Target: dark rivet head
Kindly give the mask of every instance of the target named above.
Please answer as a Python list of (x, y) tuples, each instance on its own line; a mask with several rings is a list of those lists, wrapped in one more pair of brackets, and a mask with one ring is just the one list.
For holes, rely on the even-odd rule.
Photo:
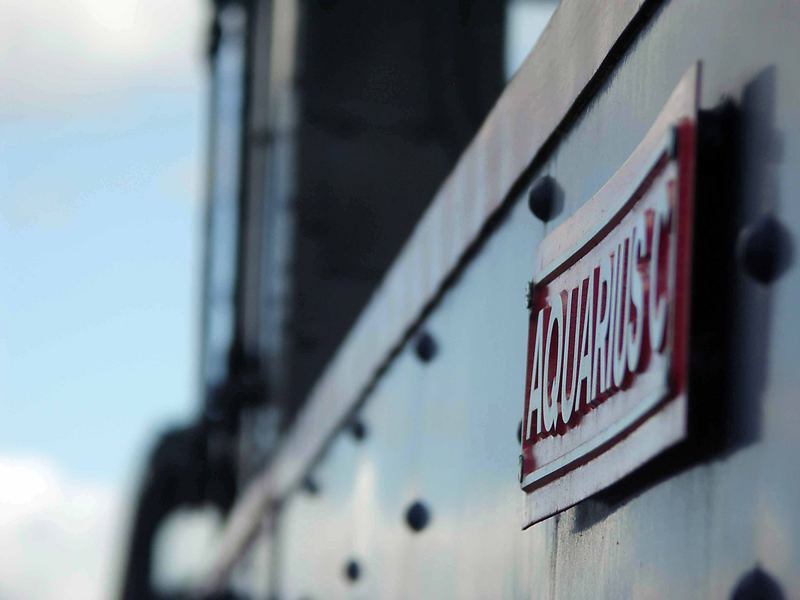
[(517, 427), (516, 434), (517, 442), (521, 444), (522, 440), (522, 420), (520, 420)]
[(739, 243), (739, 259), (747, 274), (755, 280), (762, 284), (770, 284), (782, 275), (791, 263), (792, 257), (792, 247), (790, 237), (785, 228), (773, 217), (768, 215), (760, 218), (742, 231)]
[(360, 419), (354, 418), (350, 424), (349, 430), (353, 438), (358, 441), (362, 441), (366, 436), (367, 431), (366, 426)]
[(730, 597), (733, 600), (783, 600), (787, 597), (784, 592), (779, 582), (772, 576), (757, 566), (742, 576), (737, 583)]
[(529, 208), (534, 215), (543, 222), (547, 222), (554, 218), (561, 211), (562, 197), (562, 192), (555, 179), (549, 175), (545, 175), (535, 181), (529, 193)]
[(361, 576), (361, 568), (359, 563), (355, 559), (350, 559), (345, 566), (344, 572), (346, 577), (348, 581), (352, 582), (356, 582)]
[(518, 480), (521, 484), (524, 478), (524, 459), (523, 455), (519, 455), (519, 465)]
[(420, 532), (428, 526), (431, 518), (430, 511), (424, 503), (420, 501), (414, 501), (409, 507), (406, 512), (406, 522), (410, 529), (415, 532)]
[(313, 477), (309, 476), (303, 480), (302, 489), (308, 494), (314, 496), (318, 495), (320, 491), (319, 485)]
[(437, 344), (433, 337), (428, 332), (422, 332), (417, 337), (415, 345), (415, 352), (418, 358), (423, 362), (427, 363), (433, 359), (437, 352)]

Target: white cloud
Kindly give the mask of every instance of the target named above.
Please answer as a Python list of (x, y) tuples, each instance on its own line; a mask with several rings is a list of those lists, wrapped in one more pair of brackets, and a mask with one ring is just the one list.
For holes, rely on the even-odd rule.
[(207, 21), (207, 2), (200, 0), (23, 0), (0, 0), (0, 117), (37, 116), (43, 113), (68, 114), (95, 106), (99, 100), (135, 89), (171, 89), (196, 88), (202, 74), (200, 65)]
[(4, 600), (98, 600), (114, 597), (118, 583), (117, 572), (124, 547), (126, 527), (120, 494), (106, 487), (76, 480), (65, 475), (52, 462), (36, 457), (0, 456), (0, 597)]

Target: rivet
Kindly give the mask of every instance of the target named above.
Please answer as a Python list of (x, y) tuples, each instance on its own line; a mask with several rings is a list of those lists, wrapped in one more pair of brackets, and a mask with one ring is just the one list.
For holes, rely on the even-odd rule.
[(313, 477), (309, 476), (304, 479), (301, 488), (308, 494), (314, 496), (318, 495), (320, 491), (319, 485)]
[(562, 202), (562, 192), (556, 180), (552, 176), (546, 175), (536, 180), (530, 190), (528, 200), (529, 208), (534, 215), (540, 220), (547, 223), (560, 213)]
[(517, 441), (520, 445), (521, 444), (522, 440), (522, 420), (520, 420), (517, 427), (516, 434)]
[(367, 429), (365, 424), (360, 419), (354, 418), (350, 424), (349, 430), (353, 438), (358, 441), (362, 441), (366, 437)]
[(787, 597), (778, 580), (758, 566), (744, 574), (737, 582), (730, 596), (731, 600), (782, 600)]
[(410, 529), (415, 532), (420, 532), (428, 526), (431, 518), (430, 511), (424, 503), (420, 501), (414, 501), (409, 507), (406, 512), (406, 522)]
[(760, 218), (742, 231), (739, 242), (739, 259), (747, 274), (752, 278), (762, 284), (766, 285), (772, 283), (782, 275), (791, 263), (793, 251), (789, 233), (773, 216), (769, 215)]
[(354, 559), (351, 559), (346, 563), (344, 572), (347, 579), (351, 582), (356, 582), (360, 578), (361, 574), (361, 568), (358, 562)]
[(417, 356), (422, 362), (427, 363), (433, 359), (437, 352), (437, 345), (432, 335), (427, 332), (422, 332), (417, 337), (415, 345), (415, 352)]
[(519, 465), (518, 480), (521, 484), (524, 478), (524, 457), (520, 453), (519, 458)]

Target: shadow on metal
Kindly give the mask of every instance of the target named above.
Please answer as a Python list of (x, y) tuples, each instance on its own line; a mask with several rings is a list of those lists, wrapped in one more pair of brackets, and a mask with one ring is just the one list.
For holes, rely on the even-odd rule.
[[(769, 357), (772, 302), (770, 286), (791, 266), (793, 254), (792, 242), (782, 225), (771, 216), (778, 206), (777, 186), (774, 180), (775, 165), (780, 161), (779, 134), (775, 128), (775, 70), (771, 67), (764, 70), (746, 86), (739, 105), (727, 98), (712, 110), (701, 111), (698, 150), (694, 253), (692, 281), (689, 441), (673, 449), (627, 477), (576, 507), (575, 532), (586, 531), (651, 487), (685, 469), (716, 457), (724, 457), (759, 441), (762, 427), (762, 400)], [(760, 272), (769, 277), (754, 276), (736, 249), (748, 227), (763, 239), (756, 242)]]

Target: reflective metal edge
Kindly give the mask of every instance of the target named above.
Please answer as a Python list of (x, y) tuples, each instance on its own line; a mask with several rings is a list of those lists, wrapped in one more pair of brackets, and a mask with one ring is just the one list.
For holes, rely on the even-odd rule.
[(611, 50), (647, 0), (610, 0), (601, 3), (578, 0), (563, 0), (535, 46), (444, 183), (355, 324), (312, 389), (306, 405), (269, 466), (252, 483), (235, 508), (224, 532), (217, 560), (203, 589), (213, 589), (221, 584), (237, 557), (243, 553), (265, 516), (252, 507), (269, 507), (271, 500), (285, 497), (314, 462), (371, 384), (442, 289), (468, 249), (475, 243), (487, 221), (504, 203), (512, 189), (601, 68)]

